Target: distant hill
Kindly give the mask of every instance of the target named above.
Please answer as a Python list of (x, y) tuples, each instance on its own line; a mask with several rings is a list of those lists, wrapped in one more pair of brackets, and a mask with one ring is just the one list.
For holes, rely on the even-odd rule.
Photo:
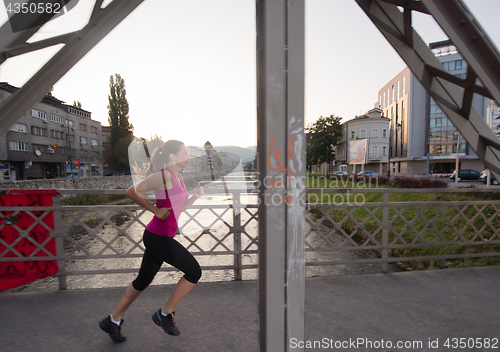
[(237, 146), (232, 145), (230, 146), (214, 146), (214, 149), (218, 151), (223, 151), (227, 153), (229, 158), (232, 159), (229, 154), (233, 154), (238, 155), (242, 162), (253, 161), (256, 155), (256, 147), (251, 147), (245, 148)]

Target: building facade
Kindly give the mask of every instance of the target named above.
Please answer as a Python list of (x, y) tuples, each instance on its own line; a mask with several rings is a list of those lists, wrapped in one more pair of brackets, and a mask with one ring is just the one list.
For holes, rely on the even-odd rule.
[[(454, 171), (458, 149), (460, 169), (476, 169), (480, 171), (484, 169), (484, 165), (476, 154), (468, 145), (467, 141), (459, 137), (459, 132), (426, 91), (418, 80), (407, 67), (383, 87), (378, 94), (378, 102), (374, 105), (383, 111), (383, 115), (390, 119), (390, 151), (391, 173), (396, 176), (423, 176), (429, 173), (440, 174), (448, 174)], [(458, 52), (455, 46), (450, 41), (436, 42), (429, 45), (435, 55), (449, 73), (461, 78), (466, 78), (467, 63)], [(491, 111), (498, 111), (498, 105), (493, 101), (475, 93), (473, 100), (473, 104), (480, 114), (487, 119), (489, 106)], [(491, 122), (496, 119), (491, 117)], [(494, 127), (492, 122), (489, 127)]]
[(373, 171), (379, 173), (380, 176), (385, 176), (388, 170), (389, 154), (389, 119), (382, 116), (382, 110), (375, 108), (362, 115), (357, 117), (342, 124), (342, 139), (336, 148), (335, 157), (336, 171), (346, 171), (350, 174), (355, 174), (361, 171)]
[[(27, 112), (18, 122), (11, 127), (9, 132), (0, 139), (0, 162), (4, 167), (3, 178), (12, 180), (66, 177), (79, 177), (102, 176), (103, 160), (101, 123), (91, 119), (91, 113), (80, 108), (64, 104), (64, 102), (52, 96), (47, 95)], [(18, 89), (6, 83), (0, 83), (0, 105)]]

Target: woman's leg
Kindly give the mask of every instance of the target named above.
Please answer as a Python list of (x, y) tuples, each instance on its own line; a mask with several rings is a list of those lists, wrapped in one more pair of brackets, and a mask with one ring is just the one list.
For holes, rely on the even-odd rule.
[(126, 289), (121, 299), (112, 314), (113, 320), (120, 322), (127, 309), (131, 304), (152, 281), (162, 265), (163, 261), (154, 255), (149, 248), (156, 246), (157, 244), (154, 240), (159, 236), (149, 233), (146, 229), (144, 236), (144, 243), (146, 248), (143, 257), (138, 276)]
[(195, 285), (195, 283), (188, 282), (183, 276), (175, 286), (174, 290), (166, 303), (162, 308), (162, 312), (166, 314), (172, 313), (175, 309), (176, 305), (188, 294)]
[(169, 264), (182, 271), (185, 275), (179, 280), (174, 289), (174, 290), (162, 309), (162, 313), (167, 314), (172, 313), (179, 302), (188, 294), (198, 281), (201, 276), (201, 269), (197, 261), (189, 251), (178, 242), (172, 238), (169, 238), (169, 250), (164, 252), (166, 254), (162, 259)]
[(127, 309), (135, 299), (139, 296), (142, 291), (139, 291), (134, 288), (132, 284), (129, 284), (129, 285), (126, 289), (121, 299), (116, 307), (112, 313), (112, 316), (115, 321), (120, 322), (124, 314)]

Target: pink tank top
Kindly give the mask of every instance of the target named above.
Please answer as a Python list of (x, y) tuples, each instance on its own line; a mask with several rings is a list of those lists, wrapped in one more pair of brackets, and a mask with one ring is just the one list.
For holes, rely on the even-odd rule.
[(173, 187), (169, 190), (155, 188), (156, 207), (161, 208), (167, 207), (170, 208), (170, 214), (164, 221), (155, 216), (153, 218), (145, 228), (150, 232), (159, 235), (174, 237), (178, 228), (178, 224), (177, 222), (180, 215), (183, 210), (184, 204), (188, 199), (188, 192), (182, 179), (175, 176), (169, 168), (161, 170), (162, 174), (166, 170), (170, 171)]

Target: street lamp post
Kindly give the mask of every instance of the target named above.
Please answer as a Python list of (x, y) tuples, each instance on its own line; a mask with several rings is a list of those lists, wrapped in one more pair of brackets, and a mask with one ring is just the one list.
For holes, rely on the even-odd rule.
[(214, 173), (213, 170), (212, 151), (213, 148), (212, 147), (211, 143), (208, 141), (207, 141), (204, 146), (204, 148), (207, 154), (208, 164), (209, 169), (211, 173), (212, 181), (216, 180), (215, 179)]

